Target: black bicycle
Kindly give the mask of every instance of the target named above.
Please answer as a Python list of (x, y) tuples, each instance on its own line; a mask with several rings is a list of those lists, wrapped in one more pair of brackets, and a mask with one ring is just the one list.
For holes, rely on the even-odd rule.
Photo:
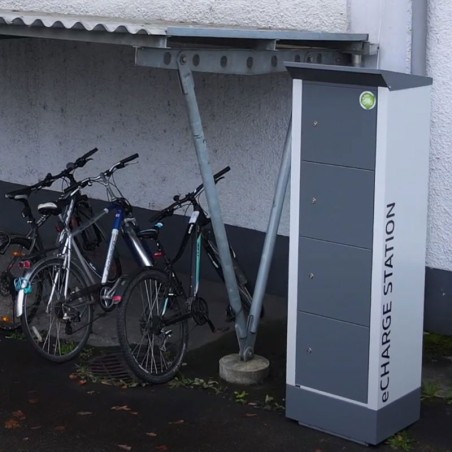
[[(183, 197), (174, 196), (174, 203), (164, 209), (152, 219), (154, 228), (140, 233), (154, 240), (157, 251), (153, 254), (163, 260), (162, 268), (146, 268), (139, 272), (124, 283), (115, 296), (120, 300), (118, 318), (118, 336), (122, 351), (127, 362), (136, 375), (145, 381), (156, 384), (166, 382), (173, 378), (179, 369), (187, 349), (188, 335), (188, 321), (191, 317), (197, 325), (209, 324), (213, 331), (214, 327), (209, 318), (208, 305), (204, 299), (199, 297), (201, 249), (204, 249), (211, 263), (220, 276), (224, 280), (220, 258), (210, 219), (200, 204), (199, 198), (204, 190), (203, 184)], [(178, 251), (172, 260), (168, 257), (159, 239), (160, 221), (172, 215), (176, 210), (191, 207), (192, 212)], [(231, 248), (231, 254), (243, 309), (248, 313), (252, 302), (252, 297), (247, 278), (239, 264), (235, 253)], [(189, 242), (191, 245), (191, 267), (189, 287), (185, 289), (174, 268), (174, 264), (181, 258)], [(216, 183), (231, 169), (227, 167), (213, 176)]]
[[(35, 217), (29, 201), (30, 195), (52, 185), (60, 179), (70, 186), (76, 183), (74, 173), (76, 169), (84, 167), (98, 149), (94, 148), (73, 162), (67, 164), (66, 169), (55, 175), (49, 174), (42, 180), (35, 184), (5, 194), (5, 198), (23, 203), (22, 216), (30, 227), (26, 235), (9, 234), (5, 232), (0, 232), (0, 330), (11, 331), (20, 327), (21, 322), (16, 313), (15, 300), (17, 292), (14, 282), (28, 268), (48, 253), (51, 249), (45, 247), (40, 231), (41, 227), (45, 224), (51, 215), (42, 213), (39, 218)], [(106, 238), (99, 225), (95, 224), (80, 240), (80, 244), (85, 256), (89, 261), (96, 257), (94, 251)], [(93, 213), (87, 195), (78, 194), (76, 206), (70, 220), (73, 227), (90, 218)]]

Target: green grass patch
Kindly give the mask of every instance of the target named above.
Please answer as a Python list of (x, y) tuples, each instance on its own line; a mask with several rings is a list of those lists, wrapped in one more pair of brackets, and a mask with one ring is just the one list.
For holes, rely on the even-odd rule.
[(434, 333), (424, 333), (424, 356), (430, 358), (440, 358), (446, 356), (452, 356), (452, 336), (447, 336)]

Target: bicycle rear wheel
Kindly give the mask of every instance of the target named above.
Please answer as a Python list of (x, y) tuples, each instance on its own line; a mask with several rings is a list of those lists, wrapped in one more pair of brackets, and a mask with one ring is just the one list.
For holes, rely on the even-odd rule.
[(126, 361), (135, 375), (147, 382), (154, 384), (164, 383), (172, 379), (178, 371), (186, 352), (188, 339), (188, 321), (182, 319), (170, 325), (166, 323), (170, 318), (175, 319), (183, 313), (183, 305), (178, 298), (168, 296), (169, 290), (167, 274), (154, 269), (145, 269), (132, 279), (123, 296), (118, 310), (117, 325), (119, 342)]
[(28, 276), (30, 292), (24, 298), (23, 314), (21, 318), (23, 332), (35, 350), (43, 357), (51, 361), (61, 363), (72, 359), (78, 355), (85, 345), (91, 332), (93, 309), (92, 297), (86, 296), (70, 301), (65, 300), (64, 295), (65, 284), (67, 283), (67, 295), (87, 286), (87, 282), (81, 270), (72, 262), (69, 270), (65, 268), (63, 258), (47, 258), (38, 263)]
[(23, 274), (23, 269), (19, 267), (19, 263), (22, 258), (30, 253), (31, 241), (25, 237), (12, 237), (8, 239), (8, 244), (2, 248), (0, 255), (0, 330), (11, 331), (18, 329), (21, 324), (20, 318), (17, 317), (15, 307), (16, 292), (14, 284), (14, 280)]

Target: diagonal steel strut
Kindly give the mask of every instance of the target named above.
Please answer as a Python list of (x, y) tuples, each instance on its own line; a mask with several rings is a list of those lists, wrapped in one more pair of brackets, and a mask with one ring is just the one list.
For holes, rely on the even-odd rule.
[(240, 354), (242, 357), (244, 341), (246, 337), (246, 319), (241, 304), (239, 292), (234, 270), (224, 223), (222, 219), (217, 190), (210, 165), (208, 152), (199, 110), (196, 97), (193, 75), (184, 52), (180, 52), (177, 61), (179, 75), (182, 89), (186, 103), (190, 124), (199, 165), (204, 186), (211, 219), (217, 243), (227, 291), (229, 300), (232, 308), (235, 314), (235, 328), (240, 350)]

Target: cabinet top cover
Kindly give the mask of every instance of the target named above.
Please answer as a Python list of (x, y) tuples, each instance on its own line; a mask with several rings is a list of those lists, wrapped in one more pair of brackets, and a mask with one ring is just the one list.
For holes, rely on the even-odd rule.
[(341, 84), (386, 87), (391, 91), (400, 90), (425, 86), (432, 84), (432, 78), (390, 71), (385, 70), (333, 65), (329, 65), (306, 63), (293, 63), (287, 62), (285, 65), (292, 78), (318, 82)]

